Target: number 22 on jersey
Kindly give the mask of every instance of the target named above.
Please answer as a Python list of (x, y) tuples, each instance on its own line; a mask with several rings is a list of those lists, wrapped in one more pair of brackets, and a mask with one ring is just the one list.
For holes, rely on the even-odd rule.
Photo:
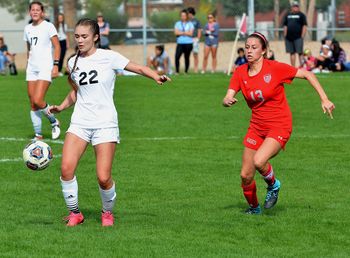
[(98, 73), (96, 70), (92, 70), (87, 73), (85, 72), (81, 72), (79, 75), (80, 78), (79, 83), (80, 86), (91, 84), (95, 84), (99, 82), (97, 81), (99, 80), (95, 79), (97, 77)]
[(263, 102), (265, 100), (263, 94), (261, 90), (257, 90), (253, 91), (250, 91), (250, 96), (254, 102)]

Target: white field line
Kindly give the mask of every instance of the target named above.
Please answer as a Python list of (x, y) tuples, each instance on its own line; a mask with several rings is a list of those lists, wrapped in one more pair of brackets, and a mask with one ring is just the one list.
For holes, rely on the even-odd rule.
[[(206, 137), (182, 136), (184, 137), (155, 137), (133, 138), (127, 138), (123, 140), (130, 141), (128, 140), (141, 141), (174, 141), (193, 140), (208, 139), (210, 138)], [(331, 138), (333, 139), (350, 138), (350, 134), (323, 135), (301, 135), (295, 134), (297, 135), (292, 135), (292, 138), (321, 139)], [(0, 137), (0, 141), (13, 141), (30, 142), (30, 139), (23, 138), (7, 137)], [(23, 161), (23, 159), (21, 158), (2, 158), (1, 160), (0, 158), (0, 163), (9, 162), (14, 162)], [(212, 137), (209, 139), (223, 139), (227, 140), (234, 139), (243, 139), (243, 135), (242, 136), (238, 136), (216, 137)], [(46, 142), (59, 144), (63, 144), (63, 140), (57, 140), (45, 139)], [(56, 154), (58, 155), (54, 155), (54, 158), (63, 156), (60, 154)]]
[[(23, 138), (7, 137), (0, 137), (0, 141), (11, 141), (24, 142), (28, 142), (28, 144), (31, 140), (32, 139)], [(51, 143), (63, 144), (63, 140), (56, 140), (48, 139), (44, 139), (43, 141)]]
[[(4, 159), (0, 159), (0, 163), (11, 162), (23, 162), (23, 158), (2, 158)], [(59, 158), (63, 156), (60, 154), (56, 154), (58, 155), (53, 155), (53, 158)]]

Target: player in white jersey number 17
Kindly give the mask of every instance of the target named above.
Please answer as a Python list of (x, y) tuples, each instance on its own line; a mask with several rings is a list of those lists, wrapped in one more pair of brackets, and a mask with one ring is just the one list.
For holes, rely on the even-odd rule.
[(117, 52), (97, 48), (100, 38), (98, 25), (96, 21), (85, 18), (77, 22), (74, 34), (78, 52), (68, 62), (68, 68), (70, 72), (69, 81), (73, 88), (60, 105), (54, 105), (49, 108), (50, 113), (58, 113), (75, 104), (70, 126), (67, 132), (63, 147), (61, 171), (61, 182), (63, 195), (70, 215), (66, 217), (67, 226), (75, 226), (84, 222), (84, 217), (78, 206), (78, 186), (75, 171), (79, 161), (90, 141), (95, 151), (97, 175), (102, 204), (102, 212), (101, 216), (102, 226), (112, 226), (114, 222), (113, 207), (116, 200), (116, 188), (112, 176), (112, 166), (116, 145), (119, 141), (119, 133), (117, 115), (113, 99), (113, 94), (116, 75), (116, 70), (124, 69), (152, 79), (159, 85), (171, 80), (165, 75), (160, 76), (149, 68), (132, 62)]
[[(58, 76), (58, 68), (60, 53), (60, 46), (56, 30), (53, 24), (44, 20), (44, 5), (40, 2), (32, 1), (29, 6), (29, 13), (31, 17), (31, 23), (26, 25), (24, 31), (24, 39), (27, 43), (28, 55), (28, 62), (26, 70), (26, 77), (28, 94), (31, 106), (30, 116), (32, 121), (35, 134), (34, 139), (39, 140), (43, 138), (41, 129), (42, 125), (42, 114), (48, 118), (52, 128), (52, 138), (57, 139), (60, 134), (59, 122), (53, 114), (49, 114), (48, 111), (49, 104), (45, 101), (45, 97), (52, 79), (53, 78)], [(51, 51), (53, 47), (55, 51)]]

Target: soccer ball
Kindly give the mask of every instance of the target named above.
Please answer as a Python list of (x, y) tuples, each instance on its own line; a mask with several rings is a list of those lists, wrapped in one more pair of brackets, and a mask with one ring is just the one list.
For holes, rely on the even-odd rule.
[(23, 152), (23, 156), (24, 162), (29, 169), (34, 170), (42, 170), (46, 168), (49, 164), (53, 157), (51, 148), (49, 145), (42, 141), (35, 141), (30, 143), (24, 148)]

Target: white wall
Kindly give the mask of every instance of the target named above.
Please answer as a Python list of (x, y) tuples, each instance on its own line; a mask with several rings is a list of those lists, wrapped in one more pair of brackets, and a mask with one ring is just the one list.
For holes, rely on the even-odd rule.
[(29, 17), (28, 17), (24, 20), (16, 21), (14, 15), (10, 13), (4, 8), (0, 8), (0, 32), (4, 37), (5, 43), (8, 47), (10, 52), (15, 53), (22, 53), (26, 52), (26, 46), (24, 41), (23, 40), (23, 32), (24, 26), (28, 23), (29, 19)]

